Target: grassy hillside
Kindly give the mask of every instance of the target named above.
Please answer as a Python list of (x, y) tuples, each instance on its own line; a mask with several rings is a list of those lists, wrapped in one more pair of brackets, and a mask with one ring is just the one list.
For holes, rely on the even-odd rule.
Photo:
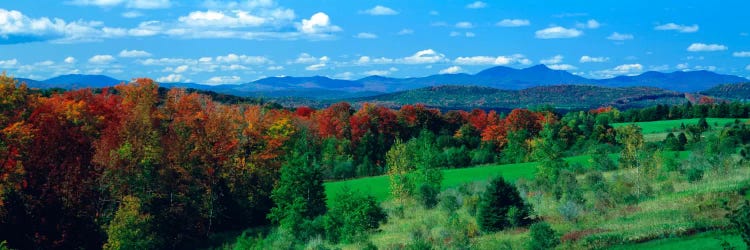
[(750, 83), (737, 83), (735, 84), (725, 84), (719, 85), (704, 91), (700, 94), (708, 95), (720, 98), (740, 100), (745, 101), (750, 99)]
[[(694, 118), (692, 119), (668, 120), (645, 122), (640, 122), (634, 123), (642, 128), (642, 133), (645, 134), (666, 133), (679, 130), (682, 124), (687, 125), (693, 124), (697, 124), (700, 118)], [(730, 118), (707, 118), (706, 120), (710, 126), (719, 127), (723, 127), (727, 124), (731, 124), (738, 119)], [(628, 125), (633, 123), (613, 123), (612, 126), (616, 128)], [(739, 119), (742, 121), (746, 121), (748, 119)]]

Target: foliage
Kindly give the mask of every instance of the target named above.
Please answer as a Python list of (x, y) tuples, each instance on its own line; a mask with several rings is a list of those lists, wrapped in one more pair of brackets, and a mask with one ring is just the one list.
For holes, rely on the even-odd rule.
[(742, 237), (747, 246), (750, 247), (750, 201), (746, 201), (730, 214), (728, 215), (733, 225)]
[(559, 238), (549, 224), (545, 222), (539, 222), (531, 225), (529, 229), (530, 233), (531, 240), (529, 244), (529, 249), (536, 250), (552, 249), (557, 246), (560, 242)]
[(525, 204), (516, 188), (512, 185), (508, 183), (501, 177), (496, 177), (491, 180), (487, 189), (481, 198), (478, 209), (477, 217), (477, 221), (481, 229), (486, 232), (496, 232), (512, 226), (521, 226), (526, 225), (530, 221), (528, 217), (530, 212), (529, 207)]
[(125, 196), (123, 200), (107, 230), (108, 238), (102, 249), (152, 249), (158, 246), (154, 235), (151, 230), (151, 215), (143, 214), (141, 206), (141, 202), (138, 198), (131, 196)]
[(378, 228), (380, 224), (386, 221), (387, 216), (383, 209), (379, 206), (373, 197), (369, 196), (365, 196), (353, 190), (346, 188), (337, 195), (323, 221), (326, 234), (326, 238), (332, 242), (351, 242), (360, 241), (364, 239), (369, 231)]

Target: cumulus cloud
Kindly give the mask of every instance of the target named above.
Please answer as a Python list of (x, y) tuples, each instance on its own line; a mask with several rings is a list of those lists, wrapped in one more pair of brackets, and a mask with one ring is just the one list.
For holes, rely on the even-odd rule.
[(463, 70), (462, 69), (462, 68), (458, 66), (452, 66), (450, 67), (449, 67), (439, 71), (439, 74), (455, 74)]
[(449, 33), (449, 36), (454, 37), (464, 36), (467, 37), (475, 37), (476, 35), (475, 33), (471, 32), (463, 32), (451, 31), (453, 32)]
[(476, 1), (474, 2), (467, 5), (466, 4), (466, 8), (473, 9), (479, 9), (487, 7), (487, 4), (484, 2), (480, 1)]
[(8, 60), (0, 60), (0, 67), (3, 68), (11, 68), (15, 67), (18, 63), (18, 60), (16, 59), (10, 59)]
[(677, 31), (683, 33), (691, 33), (696, 32), (699, 30), (699, 26), (697, 24), (689, 25), (691, 26), (686, 25), (682, 25), (673, 23), (666, 23), (668, 24), (659, 25), (654, 28), (656, 30), (672, 30)]
[(119, 57), (128, 58), (148, 57), (151, 57), (152, 55), (151, 53), (141, 50), (123, 50), (119, 53)]
[(553, 57), (541, 60), (539, 61), (543, 64), (558, 64), (562, 62), (564, 57), (561, 55), (555, 55)]
[(546, 29), (539, 30), (535, 32), (536, 38), (543, 39), (552, 39), (569, 38), (573, 38), (581, 36), (583, 32), (579, 30), (571, 28), (570, 29), (558, 26), (554, 26)]
[(462, 21), (464, 22), (459, 22), (455, 24), (455, 27), (458, 28), (465, 29), (469, 29), (474, 27), (472, 23), (470, 22)]
[(750, 57), (750, 51), (737, 51), (739, 52), (734, 52), (733, 55), (735, 57)]
[(515, 27), (528, 26), (530, 25), (530, 21), (526, 19), (504, 19), (495, 24), (497, 25), (495, 26), (506, 27)]
[(422, 50), (417, 52), (411, 56), (406, 57), (396, 60), (397, 62), (405, 64), (418, 64), (435, 63), (445, 61), (445, 55), (437, 52), (431, 49)]
[(88, 22), (84, 21), (66, 22), (65, 20), (58, 18), (51, 19), (47, 17), (35, 18), (28, 17), (19, 11), (0, 9), (0, 44), (12, 44), (51, 40), (59, 42), (69, 42), (85, 40), (96, 40), (110, 36), (103, 31), (106, 29), (101, 22)]
[(96, 55), (90, 58), (89, 58), (88, 62), (92, 64), (107, 64), (112, 62), (116, 60), (115, 59), (113, 56), (109, 55)]
[(215, 76), (210, 78), (209, 78), (206, 83), (215, 85), (224, 84), (229, 84), (238, 83), (242, 80), (240, 76)]
[(322, 12), (315, 13), (310, 19), (303, 19), (301, 23), (298, 27), (299, 31), (305, 34), (319, 34), (335, 32), (341, 31), (341, 28), (335, 25), (331, 24), (330, 19), (328, 15)]
[(137, 18), (143, 16), (143, 13), (142, 13), (138, 11), (128, 11), (121, 14), (121, 16), (125, 18)]
[(157, 78), (157, 82), (189, 82), (190, 80), (179, 74), (169, 74), (169, 75)]
[(727, 46), (718, 44), (712, 44), (696, 43), (692, 43), (687, 49), (687, 51), (692, 52), (706, 52), (719, 51), (723, 51), (728, 49)]
[(415, 32), (411, 29), (403, 29), (396, 34), (401, 35), (409, 35), (414, 33)]
[(72, 64), (76, 62), (76, 59), (73, 57), (66, 57), (64, 60), (65, 63)]
[(399, 13), (398, 12), (388, 7), (379, 5), (377, 5), (371, 9), (360, 11), (360, 14), (366, 14), (375, 16), (390, 15), (396, 15)]
[(598, 21), (594, 19), (590, 19), (585, 23), (578, 23), (576, 26), (579, 28), (596, 29), (600, 27), (601, 25)]
[(105, 8), (109, 8), (117, 6), (123, 6), (127, 8), (140, 9), (159, 9), (168, 8), (172, 6), (172, 2), (169, 0), (74, 0), (67, 3), (75, 5), (84, 6), (96, 6)]
[(364, 39), (375, 39), (379, 37), (375, 34), (366, 32), (361, 32), (354, 36), (355, 38)]
[(371, 70), (363, 73), (365, 75), (371, 76), (375, 75), (378, 76), (386, 76), (391, 74), (391, 71), (389, 70)]
[(593, 57), (585, 55), (581, 57), (579, 61), (581, 63), (589, 63), (593, 62), (594, 63), (598, 63), (605, 62), (609, 60), (609, 57)]
[(635, 37), (631, 34), (622, 34), (617, 32), (613, 32), (610, 36), (607, 37), (608, 40), (621, 41), (627, 40), (631, 40)]
[(637, 64), (623, 64), (615, 67), (611, 69), (609, 69), (598, 71), (592, 73), (595, 77), (610, 78), (615, 76), (624, 75), (634, 75), (639, 73), (643, 71), (643, 65), (635, 63)]
[(531, 60), (527, 59), (524, 55), (520, 54), (517, 54), (509, 56), (482, 56), (460, 57), (456, 58), (453, 62), (460, 65), (507, 65), (515, 63), (523, 64), (524, 65), (528, 65), (532, 63)]
[(557, 70), (574, 70), (578, 68), (574, 66), (569, 64), (551, 64), (546, 66), (550, 68), (550, 69)]

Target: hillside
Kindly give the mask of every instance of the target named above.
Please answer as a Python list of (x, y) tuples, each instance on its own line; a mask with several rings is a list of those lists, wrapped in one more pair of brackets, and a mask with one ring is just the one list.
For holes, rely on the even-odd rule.
[(726, 84), (719, 85), (702, 92), (701, 94), (712, 96), (725, 99), (729, 99), (746, 101), (746, 100), (750, 99), (750, 82), (746, 82), (746, 83)]
[(355, 103), (371, 102), (391, 106), (399, 106), (412, 103), (422, 103), (429, 106), (452, 108), (466, 108), (470, 107), (489, 108), (501, 108), (506, 109), (522, 107), (530, 107), (548, 105), (561, 109), (587, 109), (610, 105), (620, 108), (643, 107), (653, 105), (657, 103), (668, 104), (682, 103), (686, 101), (682, 93), (655, 88), (645, 87), (612, 88), (589, 85), (559, 85), (534, 87), (521, 90), (503, 90), (487, 87), (450, 85), (444, 86), (430, 87), (370, 97), (351, 99)]

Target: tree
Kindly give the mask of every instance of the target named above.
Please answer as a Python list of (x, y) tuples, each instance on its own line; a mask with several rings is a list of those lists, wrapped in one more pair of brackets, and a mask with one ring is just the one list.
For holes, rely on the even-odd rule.
[(380, 224), (387, 220), (387, 215), (372, 196), (366, 196), (361, 194), (346, 187), (344, 187), (335, 197), (332, 203), (331, 208), (325, 216), (323, 221), (327, 239), (335, 243), (340, 242), (349, 243), (361, 240), (366, 237), (368, 231), (378, 228)]
[(312, 219), (326, 212), (326, 200), (325, 191), (323, 185), (323, 178), (321, 170), (312, 155), (313, 149), (310, 148), (306, 133), (300, 133), (293, 150), (290, 154), (287, 162), (282, 165), (281, 172), (281, 176), (278, 183), (271, 196), (275, 204), (268, 216), (271, 221), (275, 223), (280, 223), (284, 226), (299, 226), (299, 221), (293, 221), (291, 225), (283, 225), (285, 219), (298, 217), (304, 219)]
[(634, 124), (632, 124), (627, 126), (619, 128), (617, 132), (617, 141), (623, 145), (623, 148), (620, 154), (619, 164), (621, 168), (636, 168), (640, 166), (638, 155), (642, 150), (644, 145), (644, 141), (643, 136), (641, 132), (641, 128)]
[(532, 225), (529, 230), (531, 239), (529, 246), (529, 249), (534, 250), (541, 250), (552, 249), (556, 247), (560, 242), (559, 238), (549, 224), (545, 222), (539, 222)]
[[(496, 177), (490, 181), (488, 188), (482, 195), (478, 208), (477, 221), (481, 229), (486, 232), (493, 232), (500, 231), (515, 224), (518, 226), (526, 225), (530, 221), (528, 218), (530, 211), (529, 207), (525, 204), (516, 188), (501, 177)], [(510, 219), (517, 218), (520, 220), (515, 222)]]
[(386, 154), (386, 161), (388, 169), (388, 174), (390, 182), (390, 188), (392, 196), (398, 200), (401, 204), (413, 194), (415, 186), (414, 182), (409, 174), (414, 168), (411, 162), (412, 159), (410, 154), (407, 150), (406, 144), (405, 144), (400, 140), (396, 140), (396, 141), (391, 148)]
[(502, 151), (504, 162), (511, 163), (516, 163), (525, 162), (527, 156), (529, 152), (528, 146), (526, 141), (529, 135), (526, 130), (520, 129), (522, 130), (512, 131), (508, 133), (507, 145)]
[(113, 219), (107, 227), (106, 231), (108, 236), (107, 241), (102, 248), (106, 250), (133, 249), (152, 249), (157, 248), (155, 237), (151, 230), (151, 215), (143, 213), (140, 199), (133, 196), (125, 196)]
[(673, 133), (669, 133), (666, 137), (663, 143), (666, 150), (675, 151), (680, 151), (684, 150), (684, 145), (681, 145), (679, 140)]

